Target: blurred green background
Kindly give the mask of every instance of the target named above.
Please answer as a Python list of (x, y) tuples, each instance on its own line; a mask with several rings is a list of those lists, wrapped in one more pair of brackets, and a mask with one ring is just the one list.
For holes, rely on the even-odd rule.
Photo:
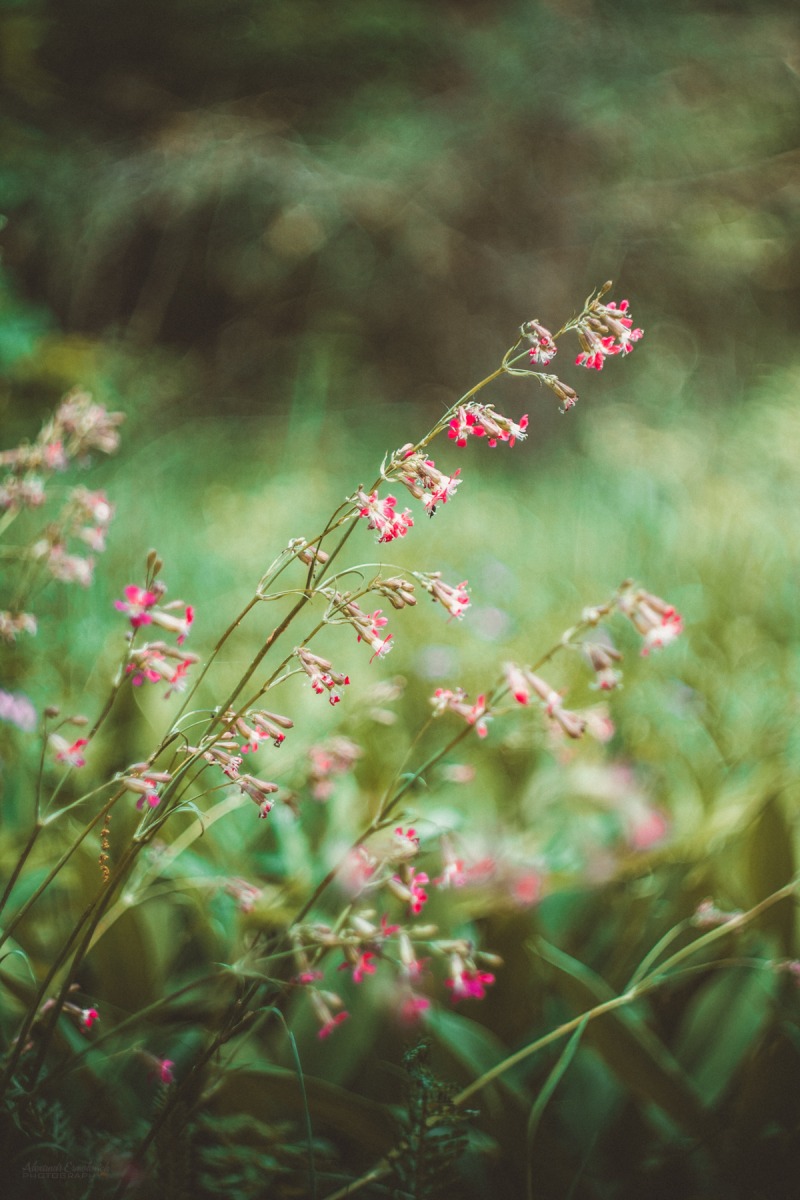
[[(437, 447), (437, 466), (463, 469), (458, 497), (379, 558), (470, 582), (473, 607), (457, 628), (428, 606), (391, 616), (396, 645), (387, 664), (357, 659), (349, 630), (330, 638), (352, 676), (355, 707), (378, 679), (397, 672), (408, 680), (398, 727), (362, 737), (370, 751), (319, 830), (317, 816), (290, 847), (260, 828), (246, 859), (253, 875), (306, 871), (336, 855), (341, 832), (375, 796), (382, 758), (399, 756), (423, 719), (432, 687), (462, 685), (475, 696), (507, 658), (533, 662), (589, 604), (632, 575), (684, 613), (686, 637), (659, 657), (644, 661), (624, 629), (625, 689), (613, 697), (614, 741), (559, 760), (527, 723), (497, 723), (475, 757), (477, 781), (414, 797), (412, 816), (426, 834), (454, 821), (472, 853), (536, 867), (547, 881), (541, 906), (519, 910), (491, 888), (441, 919), (480, 931), (508, 960), (491, 997), (456, 1029), (439, 1028), (442, 1071), (475, 1076), (455, 1047), (472, 1030), (475, 1056), (514, 1047), (578, 1009), (530, 957), (531, 933), (540, 931), (620, 988), (649, 947), (708, 894), (727, 907), (748, 907), (793, 876), (797, 851), (798, 606), (800, 199), (800, 21), (785, 3), (522, 2), (376, 3), (257, 0), (144, 0), (127, 7), (103, 0), (5, 0), (0, 6), (3, 253), (0, 302), (0, 411), (4, 447), (33, 435), (62, 392), (78, 384), (127, 417), (119, 456), (96, 466), (87, 484), (105, 487), (118, 510), (96, 584), (86, 593), (53, 586), (43, 603), (39, 641), (5, 658), (7, 682), (43, 704), (92, 708), (119, 653), (121, 632), (111, 604), (157, 546), (172, 594), (197, 605), (193, 649), (207, 651), (289, 537), (314, 535), (346, 493), (373, 479), (384, 452), (421, 436), (463, 391), (494, 368), (524, 319), (558, 328), (606, 278), (646, 332), (634, 355), (597, 373), (572, 368), (566, 346), (554, 366), (581, 393), (578, 408), (561, 417), (550, 394), (523, 380), (503, 380), (488, 397), (515, 419), (530, 412), (529, 441), (512, 449)], [(798, 1148), (796, 1000), (786, 977), (747, 997), (720, 1050), (718, 1017), (744, 989), (734, 966), (663, 1000), (657, 1027), (731, 1131), (726, 1160), (731, 1195), (778, 1195), (782, 1168)], [(581, 1052), (537, 1138), (546, 1140), (539, 1195), (605, 1197), (715, 1194), (680, 1137), (653, 1122), (646, 1081), (602, 1050)], [(398, 1060), (397, 1037), (380, 1033), (378, 1008), (360, 1032), (344, 1025), (337, 1050), (308, 1048), (310, 1071), (374, 1096), (393, 1087), (364, 1063)], [(138, 696), (113, 724), (102, 757), (112, 770), (147, 751), (161, 699)], [(286, 701), (309, 737), (351, 731), (354, 716), (314, 706), (297, 688)], [(507, 1156), (508, 1188), (520, 1188), (520, 1118), (504, 1128), (494, 1095), (486, 1132)], [(797, 957), (793, 915), (783, 910), (745, 953)], [(548, 675), (577, 705), (591, 701), (584, 675), (568, 660)], [(232, 677), (247, 664), (267, 621), (260, 615), (222, 666)], [(654, 810), (668, 822), (663, 842), (637, 850), (635, 821)], [(242, 869), (240, 842), (222, 837), (203, 870)], [(8, 817), (24, 812), (24, 775), (4, 772)], [(216, 916), (201, 951), (212, 960), (226, 937)], [(355, 562), (376, 557), (372, 534), (353, 536)], [(156, 995), (173, 968), (168, 958), (147, 986)], [(628, 1149), (620, 1167), (611, 1152), (624, 1128)], [(123, 955), (107, 970), (124, 992)], [(475, 1168), (470, 1195), (490, 1186)]]

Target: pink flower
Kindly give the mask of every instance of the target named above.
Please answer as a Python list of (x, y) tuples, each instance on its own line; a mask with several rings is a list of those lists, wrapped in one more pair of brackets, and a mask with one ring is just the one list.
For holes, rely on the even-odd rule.
[(557, 352), (557, 346), (550, 331), (535, 320), (531, 320), (522, 326), (521, 332), (531, 344), (529, 355), (531, 362), (546, 365), (553, 359)]
[(433, 600), (441, 604), (452, 618), (460, 619), (470, 604), (466, 581), (462, 581), (457, 585), (453, 586), (443, 582), (439, 572), (425, 573), (414, 572), (415, 576), (429, 593)]
[(349, 1013), (344, 1010), (335, 1015), (331, 1015), (329, 1020), (324, 1023), (319, 1030), (317, 1035), (320, 1040), (326, 1039), (335, 1029), (349, 1017)]
[(414, 523), (409, 509), (405, 509), (401, 514), (396, 512), (397, 499), (390, 495), (381, 500), (376, 491), (366, 495), (360, 488), (356, 494), (356, 500), (359, 506), (358, 515), (368, 520), (368, 528), (378, 531), (378, 543), (385, 543), (404, 536)]
[(78, 768), (85, 766), (86, 759), (82, 752), (88, 744), (88, 738), (79, 738), (70, 745), (60, 734), (52, 733), (49, 739), (51, 747), (55, 752), (56, 761), (71, 767)]
[(374, 975), (377, 969), (375, 952), (367, 950), (360, 953), (356, 953), (353, 961), (346, 961), (341, 964), (338, 969), (343, 970), (352, 969), (352, 974), (353, 982), (357, 984), (362, 982), (366, 975)]
[(342, 610), (343, 615), (357, 632), (359, 642), (363, 640), (369, 644), (373, 651), (372, 660), (376, 657), (384, 657), (391, 649), (392, 633), (382, 637), (380, 632), (388, 623), (388, 619), (382, 615), (382, 610), (377, 610), (371, 614), (365, 613), (356, 602), (350, 602), (345, 604)]
[(478, 736), (482, 738), (486, 736), (488, 732), (487, 721), (483, 719), (486, 713), (486, 702), (485, 695), (481, 694), (471, 707), (466, 700), (466, 694), (460, 687), (454, 690), (438, 688), (431, 700), (434, 709), (433, 716), (437, 717), (447, 710), (458, 714), (470, 725), (474, 725)]
[(575, 327), (583, 350), (576, 358), (576, 365), (601, 370), (607, 357), (630, 353), (634, 345), (643, 335), (643, 330), (633, 327), (632, 319), (626, 315), (629, 307), (629, 300), (623, 300), (618, 306), (612, 301), (602, 304), (599, 295), (588, 307), (587, 311)]
[[(434, 462), (412, 448), (407, 450), (400, 478), (415, 498), (422, 501), (429, 515), (434, 516), (437, 505), (446, 503), (454, 494), (460, 482), (460, 468), (456, 470), (452, 476), (447, 476), (436, 468)], [(398, 455), (404, 452), (399, 450)]]
[(173, 1069), (175, 1065), (173, 1061), (168, 1059), (159, 1060), (158, 1071), (158, 1075), (161, 1083), (168, 1086), (174, 1082), (174, 1074)]
[(617, 602), (620, 611), (626, 615), (643, 638), (642, 655), (648, 655), (651, 649), (659, 649), (666, 646), (681, 634), (683, 627), (682, 618), (678, 612), (659, 597), (645, 591), (629, 589), (621, 593)]
[(100, 1019), (99, 1014), (96, 1008), (81, 1009), (80, 1018), (80, 1022), (83, 1029), (87, 1031), (92, 1028), (93, 1024)]
[(429, 876), (423, 872), (416, 872), (411, 866), (405, 866), (404, 871), (404, 879), (396, 875), (391, 878), (389, 885), (394, 893), (401, 899), (407, 902), (413, 915), (419, 915), (428, 899), (428, 895), (423, 886), (429, 883)]
[(499, 441), (507, 442), (511, 448), (517, 440), (523, 440), (527, 435), (528, 415), (524, 415), (518, 424), (498, 413), (489, 405), (484, 405), (473, 401), (458, 407), (456, 415), (449, 422), (448, 437), (460, 447), (464, 447), (469, 436), (486, 437), (490, 447), (495, 447)]
[(340, 702), (341, 696), (337, 689), (350, 684), (349, 676), (333, 671), (331, 662), (313, 654), (304, 647), (299, 647), (293, 650), (304, 672), (308, 675), (312, 688), (316, 694), (323, 694), (328, 691), (330, 704), (334, 705)]
[(484, 999), (486, 987), (491, 985), (496, 981), (493, 974), (468, 966), (460, 955), (453, 953), (450, 960), (450, 978), (445, 981), (445, 985), (452, 990), (452, 997), (454, 1002), (467, 998)]
[(28, 697), (21, 693), (10, 693), (0, 688), (0, 720), (10, 723), (23, 732), (31, 732), (36, 728), (37, 720), (36, 710)]
[(129, 585), (124, 589), (125, 601), (115, 600), (115, 608), (119, 611), (128, 613), (131, 625), (134, 629), (151, 623), (153, 618), (149, 611), (157, 602), (158, 597), (156, 593), (140, 588), (135, 585)]

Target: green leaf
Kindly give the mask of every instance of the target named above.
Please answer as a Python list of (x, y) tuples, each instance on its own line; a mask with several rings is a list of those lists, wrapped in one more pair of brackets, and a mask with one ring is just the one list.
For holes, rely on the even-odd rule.
[[(617, 1076), (639, 1100), (656, 1106), (680, 1128), (695, 1137), (704, 1139), (715, 1126), (714, 1118), (704, 1105), (690, 1078), (632, 1005), (626, 1005), (591, 1020), (584, 1036), (594, 1046)], [(555, 983), (564, 998), (578, 1011), (584, 1011), (615, 998), (615, 993), (602, 978), (566, 953), (540, 939), (536, 944), (536, 950), (554, 970)]]

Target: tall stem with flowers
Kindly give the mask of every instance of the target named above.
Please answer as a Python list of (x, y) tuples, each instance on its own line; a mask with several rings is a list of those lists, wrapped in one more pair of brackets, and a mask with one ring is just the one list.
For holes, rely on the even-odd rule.
[[(455, 402), (423, 437), (388, 454), (373, 482), (355, 487), (316, 535), (293, 538), (263, 574), (257, 589), (205, 659), (185, 647), (194, 626), (195, 606), (167, 598), (159, 555), (150, 552), (143, 581), (125, 586), (114, 607), (127, 624), (125, 643), (107, 698), (94, 718), (46, 709), (40, 718), (24, 695), (0, 689), (0, 718), (29, 735), (38, 726), (43, 752), (22, 850), (0, 897), (0, 947), (8, 947), (88, 837), (101, 836), (95, 891), (59, 950), (36, 970), (27, 1001), (4, 1051), (0, 1087), (8, 1103), (43, 1095), (85, 1058), (85, 1051), (63, 1058), (63, 1028), (78, 1027), (91, 1047), (106, 1038), (103, 996), (82, 994), (78, 977), (88, 956), (126, 910), (147, 897), (162, 877), (151, 856), (181, 813), (195, 814), (204, 827), (249, 800), (266, 821), (276, 805), (298, 803), (252, 761), (294, 737), (294, 721), (273, 698), (295, 676), (332, 706), (345, 703), (351, 679), (363, 667), (329, 659), (322, 643), (328, 626), (349, 626), (369, 663), (389, 655), (396, 639), (385, 611), (414, 607), (421, 592), (459, 621), (471, 606), (467, 581), (447, 582), (440, 572), (362, 563), (339, 567), (344, 548), (360, 527), (372, 532), (380, 546), (407, 538), (415, 527), (415, 510), (397, 498), (404, 491), (428, 518), (455, 498), (464, 481), (461, 465), (443, 471), (428, 454), (432, 443), (443, 436), (457, 454), (473, 441), (510, 448), (526, 439), (530, 418), (511, 419), (478, 396), (504, 374), (531, 379), (550, 390), (567, 413), (579, 400), (573, 386), (547, 370), (567, 335), (578, 337), (577, 366), (600, 371), (609, 359), (628, 354), (642, 335), (629, 314), (628, 301), (606, 301), (606, 283), (554, 334), (537, 319), (526, 321), (498, 367)], [(417, 868), (422, 842), (402, 808), (414, 785), (468, 737), (487, 738), (491, 722), (519, 705), (532, 709), (554, 737), (607, 739), (612, 726), (603, 707), (575, 710), (541, 672), (561, 651), (580, 650), (597, 690), (607, 693), (619, 685), (621, 655), (601, 625), (617, 614), (630, 621), (641, 638), (642, 653), (665, 646), (681, 632), (681, 618), (671, 605), (627, 580), (606, 600), (586, 607), (572, 626), (534, 662), (498, 664), (497, 678), (473, 699), (457, 685), (435, 689), (426, 723), (453, 720), (452, 732), (427, 760), (395, 775), (341, 860), (310, 882), (308, 893), (291, 914), (281, 910), (269, 931), (253, 938), (202, 1062), (236, 1036), (245, 1035), (266, 1003), (276, 1012), (298, 993), (305, 995), (325, 1040), (348, 1018), (342, 997), (323, 972), (332, 953), (355, 985), (367, 987), (380, 970), (394, 975), (394, 1001), (403, 1022), (423, 1024), (437, 994), (457, 1003), (483, 999), (502, 965), (498, 955), (467, 938), (445, 936), (424, 917), (431, 889), (461, 888), (473, 873), (446, 833), (440, 838), (441, 866), (437, 874)], [(15, 549), (19, 577), (0, 614), (0, 637), (12, 651), (16, 640), (36, 634), (35, 603), (47, 582), (90, 584), (95, 558), (74, 552), (74, 542), (96, 554), (102, 551), (114, 508), (104, 494), (73, 486), (57, 516)], [(79, 392), (69, 395), (33, 444), (0, 454), (0, 527), (4, 534), (20, 517), (34, 518), (67, 468), (83, 464), (92, 451), (114, 452), (121, 419)], [(64, 804), (59, 798), (67, 780), (91, 770), (96, 739), (125, 690), (154, 687), (185, 698), (150, 754)], [(191, 708), (201, 683), (210, 686), (215, 662), (250, 614), (279, 598), (290, 602), (234, 686), (210, 709)], [(311, 795), (323, 796), (332, 776), (351, 768), (363, 749), (346, 738), (312, 750)], [(85, 823), (41, 877), (22, 887), (39, 839), (54, 827), (71, 827), (77, 817)], [(261, 901), (262, 887), (239, 878), (225, 880), (225, 888), (245, 913)], [(174, 1071), (174, 1061), (137, 1048), (157, 1063), (156, 1076), (175, 1098), (190, 1081)], [(139, 817), (126, 843), (112, 852), (111, 818), (131, 803)], [(347, 897), (334, 922), (322, 920), (321, 902), (336, 881)], [(134, 1151), (141, 1164), (169, 1109), (164, 1107)], [(161, 851), (161, 864), (183, 844), (178, 831)], [(61, 771), (48, 792), (53, 766)]]

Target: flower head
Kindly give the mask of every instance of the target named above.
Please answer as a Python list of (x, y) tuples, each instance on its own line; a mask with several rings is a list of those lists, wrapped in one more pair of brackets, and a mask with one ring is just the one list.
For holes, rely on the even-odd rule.
[(413, 525), (413, 520), (410, 510), (406, 509), (401, 513), (396, 512), (397, 499), (393, 496), (389, 495), (382, 499), (378, 498), (378, 492), (374, 491), (368, 495), (360, 488), (355, 497), (358, 507), (358, 515), (368, 520), (368, 528), (378, 531), (378, 543), (386, 543), (404, 536)]

